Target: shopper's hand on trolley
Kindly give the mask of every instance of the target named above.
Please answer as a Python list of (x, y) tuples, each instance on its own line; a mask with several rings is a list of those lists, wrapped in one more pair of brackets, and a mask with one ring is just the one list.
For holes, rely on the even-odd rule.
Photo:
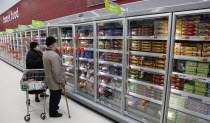
[(65, 87), (65, 83), (60, 83), (61, 90), (62, 89), (66, 88)]

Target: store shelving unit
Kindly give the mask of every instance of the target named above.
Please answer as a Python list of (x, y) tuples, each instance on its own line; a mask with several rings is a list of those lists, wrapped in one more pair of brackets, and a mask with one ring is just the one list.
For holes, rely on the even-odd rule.
[(74, 39), (75, 43), (74, 48), (76, 52), (75, 55), (75, 72), (77, 75), (75, 79), (75, 86), (78, 93), (92, 100), (95, 100), (95, 81), (96, 83), (95, 77), (95, 73), (94, 69), (95, 69), (94, 61), (95, 57), (95, 53), (94, 50), (95, 46), (94, 41), (95, 43), (94, 32), (94, 23), (84, 23), (80, 24), (76, 24), (74, 27)]
[(137, 17), (128, 18), (126, 22), (127, 22), (126, 41), (127, 39), (126, 50), (126, 72), (125, 76), (126, 84), (126, 91), (125, 95), (126, 99), (126, 105), (125, 109), (126, 115), (133, 117), (143, 122), (160, 122), (164, 117), (164, 113), (165, 94), (167, 86), (167, 76), (164, 76), (167, 72), (168, 63), (169, 59), (169, 55), (171, 19), (172, 14), (161, 14), (159, 15), (153, 15)]
[[(209, 74), (209, 65), (210, 63), (208, 53), (209, 46), (210, 42), (207, 30), (210, 28), (205, 24), (210, 22), (209, 19), (209, 11), (203, 10), (197, 10), (199, 11), (181, 12), (174, 13), (173, 18), (173, 27), (172, 31), (171, 48), (170, 56), (171, 56), (168, 75), (168, 86), (172, 88), (168, 90), (168, 96), (170, 96), (170, 99), (168, 99), (168, 106), (169, 110), (173, 110), (177, 112), (172, 115), (176, 117), (179, 117), (179, 112), (184, 113), (183, 118), (185, 115), (189, 115), (195, 118), (192, 120), (199, 122), (210, 122), (210, 111), (209, 113), (210, 106), (210, 98), (208, 97), (210, 81)], [(191, 118), (187, 116), (186, 120), (190, 122)], [(177, 118), (172, 122), (178, 122), (179, 118)], [(168, 114), (169, 117), (172, 114)], [(181, 105), (176, 105), (179, 103)]]
[(124, 31), (124, 25), (123, 23), (124, 19), (118, 19), (114, 20), (102, 21), (96, 22), (97, 28), (97, 51), (97, 60), (96, 64), (98, 69), (97, 74), (97, 99), (99, 103), (119, 112), (122, 112), (123, 102), (123, 93), (122, 89), (123, 77), (123, 72), (122, 67), (124, 62), (123, 60), (124, 36), (123, 37)]

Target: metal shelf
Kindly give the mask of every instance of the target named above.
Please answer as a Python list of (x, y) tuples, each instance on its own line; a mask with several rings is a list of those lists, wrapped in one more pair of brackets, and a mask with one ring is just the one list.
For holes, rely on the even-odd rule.
[(61, 37), (62, 41), (64, 39), (74, 39), (71, 37)]
[(119, 88), (105, 84), (106, 83), (99, 83), (99, 85), (110, 88), (114, 90), (121, 91), (121, 88)]
[(143, 71), (153, 72), (154, 73), (165, 74), (165, 71), (163, 70), (154, 69), (150, 68), (142, 67), (138, 66), (130, 65), (131, 69), (137, 69)]
[(123, 53), (123, 51), (117, 50), (104, 49), (98, 49), (97, 51), (101, 52), (105, 52), (116, 53)]
[(71, 87), (74, 87), (74, 84), (67, 82), (66, 86), (67, 85)]
[[(151, 102), (162, 105), (162, 102), (158, 100), (153, 99), (145, 96), (134, 93), (130, 92), (128, 92), (129, 95), (139, 98), (144, 99)], [(131, 97), (129, 96), (125, 95), (127, 96), (125, 97)]]
[(83, 50), (94, 51), (94, 48), (83, 48), (85, 49)]
[(98, 36), (98, 39), (123, 39), (123, 36)]
[(71, 76), (74, 76), (74, 74), (66, 72), (64, 73)]
[(205, 101), (209, 101), (210, 103), (210, 98), (208, 97), (203, 96), (192, 93), (187, 92), (173, 89), (171, 89), (171, 92), (177, 94), (181, 95), (185, 97), (192, 97), (198, 99), (200, 99), (205, 102)]
[(176, 36), (175, 39), (178, 40), (187, 40), (190, 41), (188, 40), (197, 41), (210, 41), (210, 36)]
[(120, 109), (120, 104), (121, 103), (117, 102), (114, 101), (101, 96), (101, 98), (100, 96), (98, 100), (97, 98), (97, 102), (99, 102), (99, 103), (108, 107), (114, 110), (115, 110), (119, 111)]
[(76, 59), (83, 60), (93, 62), (94, 60), (95, 59), (84, 58), (80, 58), (82, 57)]
[(210, 116), (208, 115), (206, 115), (193, 111), (180, 107), (172, 105), (169, 105), (169, 108), (171, 108), (185, 113), (196, 116), (197, 117), (199, 117), (205, 119), (210, 120)]
[(163, 90), (165, 88), (162, 86), (156, 85), (145, 82), (131, 79), (128, 79), (128, 81), (130, 81), (132, 83), (143, 85), (147, 86), (151, 86), (158, 89)]
[(146, 56), (155, 57), (164, 58), (165, 55), (166, 57), (166, 54), (158, 53), (142, 52), (134, 51), (130, 51), (130, 54), (133, 55), (139, 55)]
[[(146, 123), (150, 123), (152, 121), (148, 121), (151, 120), (155, 121), (154, 122), (158, 123), (160, 122), (157, 122), (161, 120), (155, 117), (151, 117), (151, 116), (147, 114), (134, 109), (129, 107), (126, 108), (129, 110), (125, 111), (126, 116), (127, 115), (131, 114), (129, 115), (132, 116), (133, 114), (138, 116), (139, 117), (140, 116), (145, 117), (141, 119), (141, 121)], [(149, 119), (150, 120), (146, 120), (148, 119)], [(144, 118), (148, 118), (146, 119)]]
[(92, 69), (90, 69), (79, 67), (79, 70), (88, 71), (92, 73), (95, 71)]
[(121, 65), (123, 64), (114, 62), (104, 61), (100, 61), (97, 63), (102, 64), (106, 64), (116, 66), (123, 66)]
[(115, 78), (118, 79), (122, 79), (122, 77), (120, 76), (110, 74), (101, 72), (99, 72), (98, 75), (102, 75)]
[(74, 67), (74, 65), (70, 65), (63, 63), (64, 66), (73, 67)]
[(89, 82), (94, 83), (94, 81), (83, 77), (79, 77), (80, 79), (85, 80)]
[(192, 80), (198, 81), (206, 83), (210, 83), (210, 78), (206, 77), (204, 77), (193, 75), (181, 73), (176, 72), (172, 72), (172, 77), (175, 77), (183, 79)]
[(174, 55), (174, 59), (187, 60), (193, 61), (204, 62), (210, 62), (210, 58), (208, 57), (200, 57), (190, 56), (178, 55)]
[(145, 40), (143, 39), (148, 40), (166, 40), (169, 38), (166, 36), (128, 36), (128, 39), (138, 39), (136, 40), (140, 39), (138, 40)]
[(69, 58), (75, 58), (73, 56), (65, 55), (62, 56)]
[(94, 37), (78, 37), (78, 39), (94, 39)]

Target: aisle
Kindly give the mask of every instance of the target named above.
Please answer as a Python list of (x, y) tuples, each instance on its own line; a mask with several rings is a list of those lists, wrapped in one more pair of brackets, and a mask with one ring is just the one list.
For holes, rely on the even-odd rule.
[[(19, 81), (22, 75), (22, 73), (18, 70), (0, 60), (0, 85), (1, 83), (0, 90), (0, 123), (23, 123), (25, 122), (23, 118), (26, 114), (25, 95), (25, 93), (20, 90), (20, 86)], [(74, 102), (70, 99), (69, 102), (72, 118), (68, 120), (67, 113), (65, 102), (65, 98), (63, 96), (61, 100), (59, 112), (63, 113), (63, 117), (61, 118), (49, 118), (48, 113), (48, 97), (47, 100), (47, 117), (45, 121), (44, 121), (40, 119), (40, 111), (35, 111), (31, 113), (31, 123), (62, 123), (82, 123), (86, 122), (87, 123), (109, 123), (114, 122), (100, 115), (95, 112), (84, 107), (79, 104)], [(40, 103), (35, 103), (34, 100), (34, 96), (32, 95), (30, 96), (31, 100), (31, 105), (32, 107), (42, 109), (42, 103), (42, 99)]]

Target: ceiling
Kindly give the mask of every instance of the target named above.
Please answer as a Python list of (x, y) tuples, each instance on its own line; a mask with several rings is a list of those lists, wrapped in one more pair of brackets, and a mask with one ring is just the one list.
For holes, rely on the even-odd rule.
[(0, 0), (0, 15), (9, 9), (20, 1), (22, 0)]

